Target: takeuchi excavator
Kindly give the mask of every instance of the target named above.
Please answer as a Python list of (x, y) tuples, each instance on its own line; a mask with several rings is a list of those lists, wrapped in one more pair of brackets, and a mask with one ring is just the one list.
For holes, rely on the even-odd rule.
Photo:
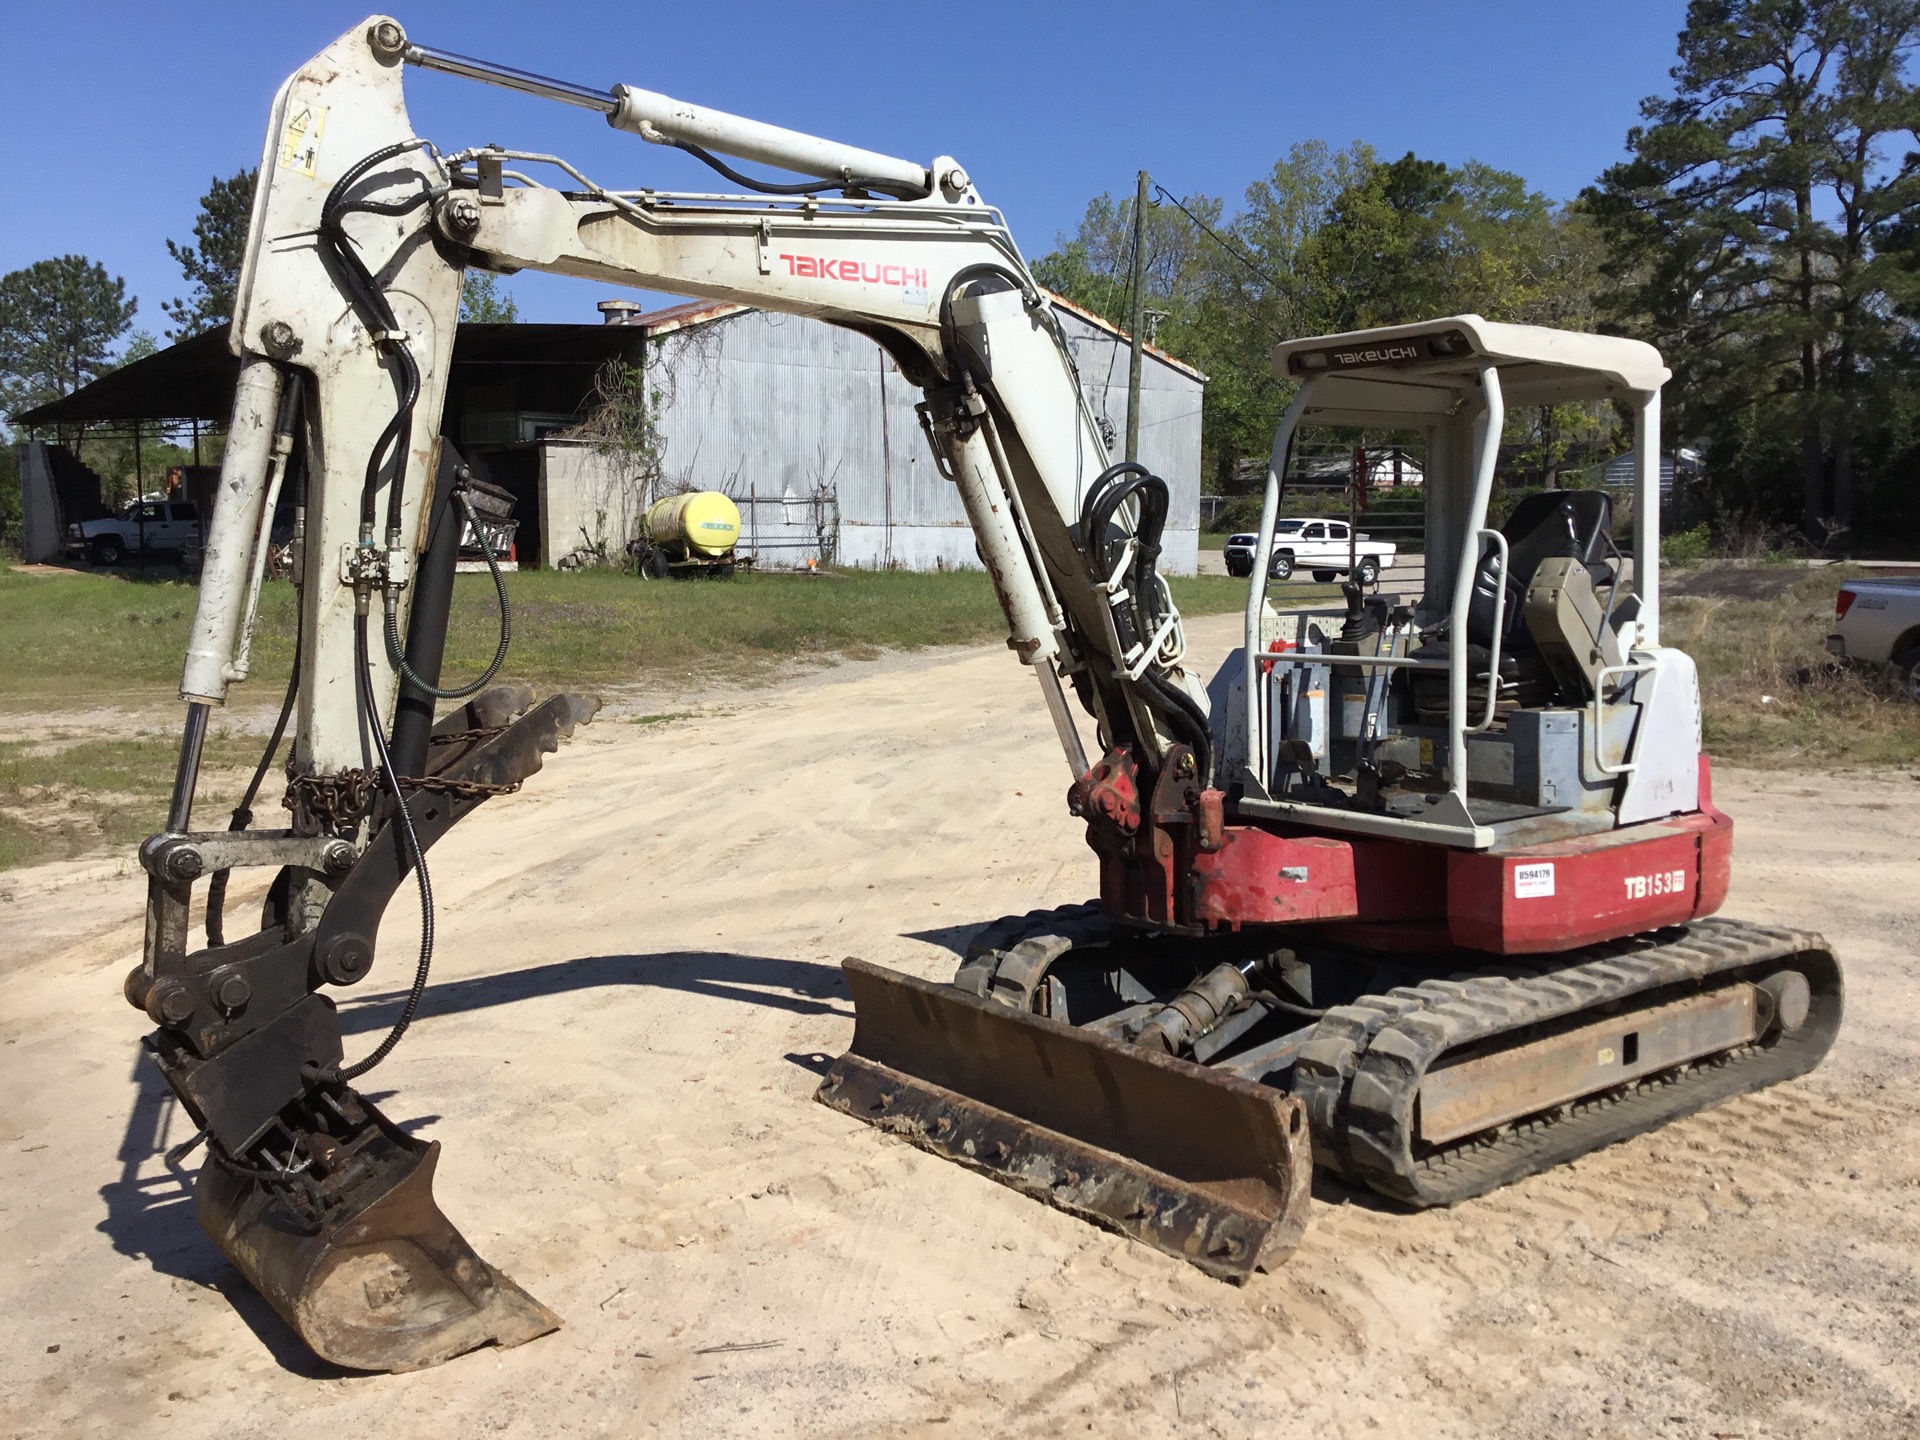
[[(997, 213), (954, 159), (905, 162), (624, 86), (600, 91), (425, 47), (378, 15), (343, 35), (285, 82), (273, 102), (231, 332), (241, 368), (181, 689), (188, 711), (167, 825), (139, 851), (150, 878), (145, 954), (125, 993), (157, 1026), (146, 1044), (206, 1144), (195, 1209), (209, 1235), (317, 1353), (344, 1366), (401, 1371), (549, 1332), (560, 1318), (482, 1259), (439, 1209), (431, 1184), (438, 1151), (392, 1124), (355, 1086), (400, 1041), (430, 978), (434, 909), (426, 852), (457, 820), (523, 782), (596, 707), (590, 698), (489, 685), (507, 652), (504, 586), (499, 653), (475, 682), (445, 684), (440, 667), (460, 537), (498, 522), (501, 499), (439, 433), (463, 271), (532, 269), (809, 315), (869, 335), (925, 395), (918, 413), (940, 473), (958, 489), (1020, 663), (1031, 669), (1069, 766), (1067, 800), (1099, 863), (1098, 903), (990, 923), (946, 985), (848, 960), (857, 1031), (818, 1092), (823, 1103), (1232, 1281), (1284, 1260), (1302, 1235), (1315, 1163), (1409, 1205), (1446, 1205), (1818, 1063), (1841, 1020), (1840, 972), (1817, 935), (1709, 918), (1728, 888), (1732, 824), (1712, 806), (1694, 664), (1659, 638), (1659, 355), (1639, 342), (1454, 318), (1281, 344), (1272, 363), (1294, 395), (1275, 438), (1240, 651), (1206, 684), (1186, 669), (1181, 620), (1158, 566), (1169, 487), (1135, 463), (1112, 464), (1054, 314)], [(1276, 610), (1266, 593), (1294, 435), (1318, 424), (1424, 436), (1425, 583), (1416, 596), (1350, 584), (1333, 608)], [(703, 160), (733, 187), (722, 194), (603, 188), (561, 157), (485, 146), (447, 152), (413, 133), (401, 92), (408, 65), (467, 77), (602, 113), (612, 126)], [(230, 826), (195, 829), (194, 795), (209, 714), (247, 674), (257, 599), (283, 490), (293, 499), (298, 651), (279, 726)], [(1544, 491), (1487, 523), (1506, 406), (1610, 401), (1634, 415), (1636, 480), (1630, 573), (1604, 491)], [(366, 979), (384, 906), (411, 883), (424, 916), (411, 989), (389, 1034), (349, 1062), (331, 991)], [(226, 937), (227, 878), (247, 866), (275, 872), (256, 933)], [(249, 811), (289, 723), (285, 827), (252, 828)], [(190, 938), (189, 911), (204, 879), (206, 944)]]

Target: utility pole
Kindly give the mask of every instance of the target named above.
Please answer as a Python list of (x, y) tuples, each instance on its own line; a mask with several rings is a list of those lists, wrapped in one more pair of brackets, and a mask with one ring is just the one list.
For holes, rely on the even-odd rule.
[(1148, 199), (1149, 173), (1141, 169), (1138, 173), (1133, 219), (1133, 251), (1131, 272), (1130, 355), (1127, 420), (1125, 442), (1125, 460), (1137, 462), (1140, 422), (1140, 401), (1143, 359), (1143, 335), (1145, 324), (1145, 298), (1144, 293), (1146, 237), (1145, 216)]

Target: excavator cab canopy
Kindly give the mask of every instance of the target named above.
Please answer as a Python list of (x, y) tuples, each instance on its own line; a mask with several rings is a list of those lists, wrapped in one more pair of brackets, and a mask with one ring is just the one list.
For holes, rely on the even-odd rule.
[[(1593, 753), (1594, 793), (1612, 795), (1620, 776), (1630, 776), (1612, 823), (1692, 808), (1698, 744), (1685, 738), (1694, 682), (1690, 665), (1659, 647), (1659, 406), (1668, 371), (1654, 347), (1630, 339), (1495, 322), (1471, 314), (1283, 342), (1272, 351), (1275, 377), (1298, 386), (1276, 433), (1246, 615), (1244, 773), (1242, 812), (1259, 818), (1482, 850), (1500, 843), (1491, 800), (1469, 795), (1470, 744), (1480, 744), (1527, 688), (1508, 686), (1517, 641), (1580, 661), (1581, 673), (1532, 706), (1544, 712), (1584, 707), (1592, 735), (1617, 737)], [(1300, 669), (1299, 686), (1312, 689), (1309, 654), (1277, 662), (1268, 653), (1268, 581), (1296, 437), (1308, 425), (1424, 435), (1422, 593), (1408, 598), (1402, 624), (1424, 642), (1418, 648), (1380, 639), (1378, 654), (1353, 656), (1340, 664), (1375, 675), (1366, 692), (1378, 699), (1392, 669), (1412, 670), (1424, 693), (1448, 793), (1405, 807), (1335, 802), (1326, 790), (1287, 793), (1277, 756), (1294, 735), (1268, 680)], [(1504, 527), (1490, 525), (1489, 508), (1507, 409), (1615, 401), (1632, 412), (1635, 480), (1632, 573), (1601, 558), (1611, 507), (1603, 495), (1555, 490), (1540, 498), (1551, 516), (1517, 510)], [(1556, 561), (1552, 576), (1579, 589), (1573, 619), (1519, 615), (1533, 596), (1543, 560)], [(1353, 757), (1378, 768), (1372, 751), (1388, 723), (1368, 701)], [(1640, 722), (1661, 682), (1674, 713)], [(1680, 736), (1657, 755), (1642, 755), (1655, 731)], [(1587, 607), (1580, 579), (1602, 585), (1602, 597)], [(1303, 610), (1293, 617), (1303, 625), (1336, 617)], [(1563, 823), (1587, 827), (1599, 817), (1574, 816)], [(1658, 790), (1658, 803), (1634, 792)]]
[(1476, 315), (1462, 315), (1407, 325), (1287, 341), (1273, 349), (1274, 377), (1287, 382), (1315, 381), (1313, 399), (1302, 419), (1308, 423), (1367, 426), (1420, 424), (1422, 418), (1454, 413), (1462, 399), (1480, 392), (1480, 369), (1497, 365), (1506, 404), (1537, 406), (1607, 399), (1628, 400), (1657, 393), (1670, 375), (1655, 347), (1635, 340), (1488, 321)]

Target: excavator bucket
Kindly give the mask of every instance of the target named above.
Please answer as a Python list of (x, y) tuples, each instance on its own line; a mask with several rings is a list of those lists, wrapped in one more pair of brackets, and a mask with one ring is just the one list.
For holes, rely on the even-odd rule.
[[(195, 1189), (195, 1213), (204, 1230), (308, 1346), (321, 1358), (355, 1370), (402, 1372), (430, 1367), (488, 1343), (511, 1347), (558, 1329), (562, 1319), (481, 1258), (440, 1210), (431, 1192), (440, 1146), (416, 1141), (359, 1100), (374, 1125), (351, 1144), (331, 1151), (341, 1161), (330, 1177), (306, 1186), (244, 1174), (214, 1158), (202, 1168)], [(316, 1206), (333, 1179), (345, 1182), (344, 1202), (331, 1212)], [(326, 1154), (330, 1148), (309, 1138), (309, 1147)]]
[(1188, 1261), (1210, 1274), (1238, 1282), (1289, 1257), (1305, 1231), (1312, 1170), (1307, 1119), (1299, 1102), (1279, 1091), (940, 985), (851, 958), (843, 964), (857, 1013), (852, 1049), (833, 1064), (817, 1096), (822, 1103), (972, 1168), (1036, 1198)]

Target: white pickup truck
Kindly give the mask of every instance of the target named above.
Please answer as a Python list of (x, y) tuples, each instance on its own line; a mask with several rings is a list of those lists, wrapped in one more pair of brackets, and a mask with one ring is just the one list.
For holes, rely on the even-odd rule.
[(1920, 703), (1920, 579), (1854, 579), (1843, 584), (1835, 599), (1835, 631), (1826, 638), (1828, 651), (1850, 660), (1892, 665), (1904, 694)]
[[(1289, 518), (1277, 522), (1270, 576), (1275, 580), (1287, 581), (1299, 570), (1308, 570), (1316, 582), (1327, 583), (1351, 571), (1360, 584), (1373, 585), (1381, 571), (1393, 565), (1397, 547), (1391, 542), (1373, 540), (1364, 533), (1350, 535), (1349, 522), (1329, 519)], [(1222, 553), (1229, 575), (1243, 577), (1251, 574), (1258, 536), (1250, 534), (1231, 535)]]
[(202, 537), (198, 508), (190, 502), (147, 499), (129, 502), (113, 517), (70, 524), (67, 530), (67, 549), (83, 554), (92, 563), (108, 567), (117, 566), (130, 556), (151, 556), (159, 554), (182, 554), (201, 545)]

